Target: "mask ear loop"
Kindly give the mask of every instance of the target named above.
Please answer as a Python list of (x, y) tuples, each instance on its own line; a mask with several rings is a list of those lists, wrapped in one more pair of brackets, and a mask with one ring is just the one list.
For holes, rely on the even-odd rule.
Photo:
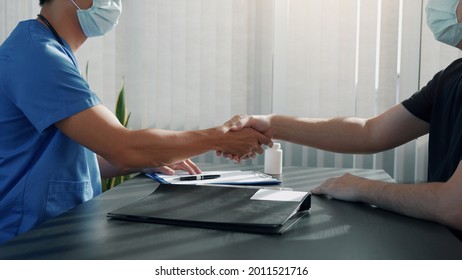
[(80, 11), (82, 9), (76, 4), (74, 0), (70, 0)]

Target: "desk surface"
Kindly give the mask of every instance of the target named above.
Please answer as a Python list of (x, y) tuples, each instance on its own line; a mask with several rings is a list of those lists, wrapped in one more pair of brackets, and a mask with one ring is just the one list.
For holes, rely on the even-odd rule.
[[(121, 221), (106, 218), (106, 213), (136, 200), (151, 193), (158, 185), (151, 180), (142, 176), (138, 176), (60, 216), (46, 222), (37, 228), (16, 238), (0, 247), (0, 259), (218, 259), (317, 259), (321, 260), (332, 259), (462, 259), (462, 243), (444, 227), (438, 224), (410, 218), (363, 204), (343, 202), (318, 196), (312, 197), (312, 210), (284, 235), (264, 235), (207, 229)], [(315, 187), (327, 178), (349, 172), (372, 179), (392, 180), (385, 172), (376, 170), (362, 170), (315, 168), (311, 169), (291, 167), (286, 167), (281, 178), (283, 186), (306, 191)], [(260, 168), (245, 166), (215, 166), (203, 167), (203, 170), (248, 169), (259, 170)]]

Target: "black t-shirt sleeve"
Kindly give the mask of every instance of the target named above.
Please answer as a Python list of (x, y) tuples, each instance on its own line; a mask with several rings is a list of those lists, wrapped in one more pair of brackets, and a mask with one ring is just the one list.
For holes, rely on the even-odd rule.
[(435, 91), (436, 85), (442, 72), (438, 72), (433, 78), (433, 79), (428, 82), (427, 85), (407, 99), (402, 102), (402, 105), (410, 112), (415, 116), (420, 119), (426, 122), (430, 123), (432, 113), (432, 109)]

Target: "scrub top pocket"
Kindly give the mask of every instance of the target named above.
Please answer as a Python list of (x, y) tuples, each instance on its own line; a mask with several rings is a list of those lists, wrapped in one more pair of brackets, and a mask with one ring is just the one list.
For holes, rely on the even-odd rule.
[(77, 182), (67, 181), (50, 181), (48, 192), (46, 207), (46, 211), (45, 218), (47, 219), (58, 215), (77, 206), (93, 197), (93, 190), (90, 181)]

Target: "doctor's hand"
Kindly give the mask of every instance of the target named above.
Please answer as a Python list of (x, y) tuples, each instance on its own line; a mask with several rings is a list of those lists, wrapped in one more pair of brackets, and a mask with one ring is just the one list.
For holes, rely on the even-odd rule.
[(198, 166), (193, 162), (189, 159), (180, 162), (172, 165), (153, 168), (143, 170), (143, 172), (148, 173), (159, 173), (169, 175), (173, 175), (175, 174), (175, 170), (183, 170), (187, 172), (192, 175), (196, 174), (200, 174), (202, 172)]

